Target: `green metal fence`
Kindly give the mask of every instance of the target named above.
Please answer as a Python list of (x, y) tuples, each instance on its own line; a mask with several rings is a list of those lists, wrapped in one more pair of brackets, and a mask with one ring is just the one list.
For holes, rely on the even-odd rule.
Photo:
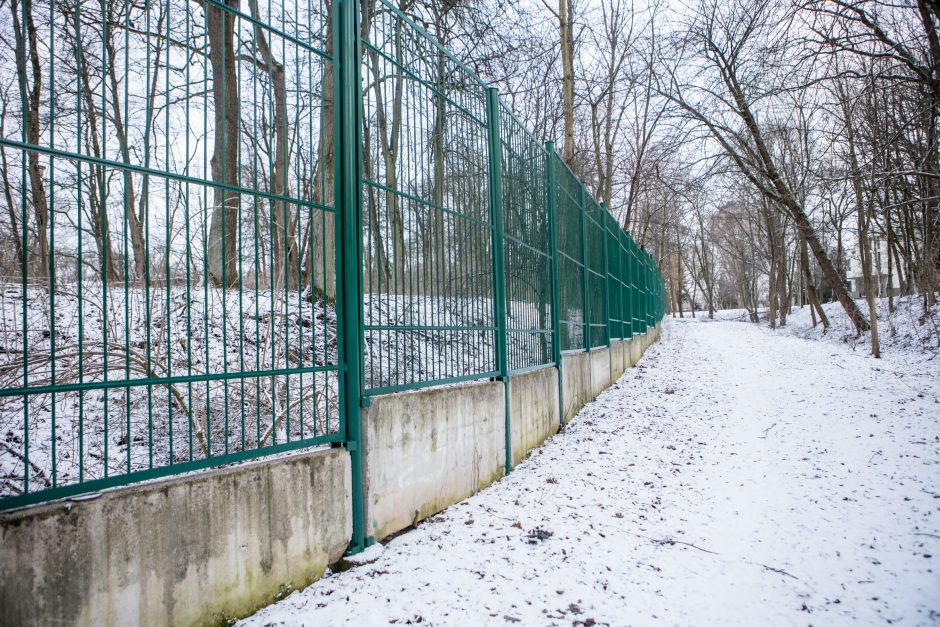
[(0, 120), (0, 174), (6, 208), (0, 215), (0, 508), (4, 509), (302, 447), (344, 443), (353, 455), (354, 547), (363, 546), (358, 409), (376, 394), (475, 379), (501, 379), (546, 366), (560, 367), (563, 352), (589, 350), (643, 333), (663, 315), (662, 287), (656, 265), (584, 186), (549, 144), (542, 146), (485, 83), (388, 0), (206, 0), (204, 5), (180, 0), (21, 1), (0, 6), (11, 18), (0, 23)]
[(322, 5), (264, 2), (195, 4), (181, 0), (19, 3), (4, 5), (4, 48), (0, 65), (3, 81), (2, 183), (9, 208), (2, 237), (10, 250), (3, 261), (0, 398), (2, 508), (6, 508), (311, 445), (345, 441), (338, 389), (337, 319), (332, 306), (310, 295), (322, 287), (336, 251), (321, 227), (334, 216), (330, 176), (316, 161), (329, 132), (323, 100), (309, 94), (312, 84), (321, 88), (335, 69), (328, 16)]
[(377, 0), (363, 42), (361, 89), (363, 144), (362, 168), (364, 308), (364, 394), (373, 394), (423, 386), (430, 383), (497, 375), (493, 233), (488, 166), (489, 121), (486, 85), (391, 3)]

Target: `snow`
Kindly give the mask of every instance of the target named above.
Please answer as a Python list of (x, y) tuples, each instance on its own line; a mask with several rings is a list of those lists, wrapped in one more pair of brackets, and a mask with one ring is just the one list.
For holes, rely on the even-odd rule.
[[(28, 379), (30, 387), (51, 385), (54, 364), (56, 385), (154, 379), (183, 375), (202, 376), (237, 371), (249, 373), (244, 379), (133, 387), (31, 394), (25, 413), (23, 396), (0, 398), (0, 497), (18, 494), (23, 490), (24, 413), (28, 423), (30, 491), (127, 473), (204, 457), (202, 440), (213, 455), (339, 431), (337, 373), (304, 370), (336, 363), (336, 321), (331, 307), (321, 302), (311, 303), (296, 292), (222, 290), (201, 286), (161, 288), (112, 287), (86, 282), (81, 298), (74, 286), (59, 286), (53, 297), (46, 288), (0, 284), (0, 388), (18, 388), (24, 384), (23, 328), (26, 332)], [(279, 368), (293, 370), (291, 374), (263, 378), (250, 374)]]
[(940, 441), (940, 362), (912, 348), (880, 362), (840, 339), (824, 342), (796, 337), (799, 321), (785, 334), (743, 322), (699, 320), (666, 321), (662, 341), (651, 348), (643, 360), (502, 481), (388, 542), (372, 562), (329, 576), (243, 621), (242, 625), (430, 624), (798, 624), (893, 623), (920, 625), (940, 622)]
[[(895, 311), (889, 312), (888, 298), (875, 299), (879, 322), (879, 335), (883, 356), (888, 361), (900, 360), (931, 361), (938, 358), (940, 345), (940, 305), (933, 305), (925, 316), (922, 296), (895, 297)], [(856, 334), (841, 304), (836, 302), (822, 304), (832, 326), (827, 330), (817, 321), (817, 325), (813, 327), (809, 307), (794, 308), (787, 318), (787, 324), (776, 331), (781, 334), (848, 345), (853, 351), (865, 355), (871, 350), (870, 333)], [(722, 320), (747, 320), (746, 310), (726, 310), (717, 312), (714, 318)], [(869, 307), (864, 299), (857, 299), (856, 303), (867, 319)], [(766, 325), (766, 310), (761, 310), (762, 323)], [(706, 316), (701, 311), (697, 316)]]

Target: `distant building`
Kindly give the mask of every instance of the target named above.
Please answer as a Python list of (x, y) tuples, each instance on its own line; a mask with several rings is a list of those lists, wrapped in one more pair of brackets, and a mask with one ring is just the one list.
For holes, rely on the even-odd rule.
[[(878, 276), (878, 288), (876, 296), (881, 297), (888, 296), (889, 279), (887, 258), (888, 252), (887, 241), (883, 238), (877, 236), (872, 238), (871, 244), (872, 262), (872, 277)], [(848, 268), (846, 274), (846, 285), (853, 298), (865, 298), (865, 286), (859, 249), (855, 247), (848, 255)], [(896, 265), (892, 268), (891, 282), (893, 295), (899, 295), (901, 283)]]

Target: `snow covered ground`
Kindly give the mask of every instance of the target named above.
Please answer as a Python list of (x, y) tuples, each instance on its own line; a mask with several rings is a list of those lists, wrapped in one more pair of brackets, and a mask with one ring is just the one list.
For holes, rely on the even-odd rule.
[(387, 543), (375, 561), (328, 577), (245, 620), (243, 625), (412, 624), (476, 625), (498, 623), (534, 625), (717, 624), (940, 624), (940, 359), (904, 359), (902, 354), (878, 362), (846, 343), (809, 340), (734, 321), (699, 320), (666, 321), (663, 340), (648, 351), (645, 358), (504, 480)]

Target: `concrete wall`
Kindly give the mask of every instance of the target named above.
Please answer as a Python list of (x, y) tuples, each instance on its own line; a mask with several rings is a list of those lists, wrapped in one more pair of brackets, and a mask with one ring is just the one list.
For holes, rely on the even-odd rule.
[(505, 399), (503, 382), (495, 381), (429, 389), (372, 397), (370, 406), (362, 410), (362, 421), (366, 491), (366, 534), (380, 540), (468, 497), (502, 476), (504, 468), (505, 438)]
[[(404, 529), (472, 495), (504, 475), (505, 467), (505, 389), (501, 380), (373, 397), (362, 413), (366, 491), (367, 533), (378, 540)], [(513, 466), (522, 461), (529, 451), (557, 432), (559, 425), (558, 381), (556, 368), (549, 367), (510, 377), (509, 384), (511, 458)]]
[(523, 460), (530, 450), (542, 444), (547, 438), (556, 433), (559, 427), (558, 370), (554, 367), (549, 367), (514, 376), (509, 379), (510, 401), (512, 466), (515, 466)]
[(350, 484), (351, 480), (349, 455), (343, 448), (322, 450), (105, 492), (91, 500), (57, 503), (0, 515), (0, 625), (168, 625), (217, 624), (249, 614), (272, 601), (289, 587), (300, 588), (320, 578), (328, 565), (341, 557), (351, 537)]
[(612, 340), (610, 348), (610, 380), (613, 382), (618, 380), (625, 370), (623, 353), (624, 347), (624, 343), (620, 340)]
[(591, 388), (591, 379), (590, 364), (588, 354), (582, 351), (562, 354), (562, 379), (564, 419), (565, 423), (571, 420), (585, 404), (592, 399)]
[(591, 380), (591, 399), (595, 398), (611, 384), (611, 371), (610, 352), (608, 347), (591, 349), (590, 354)]
[(632, 339), (627, 339), (623, 341), (622, 348), (623, 369), (625, 371), (635, 365), (632, 353), (633, 349), (632, 347), (633, 343)]
[(635, 366), (639, 361), (645, 351), (646, 341), (646, 334), (634, 334), (631, 343), (631, 358), (632, 366)]

